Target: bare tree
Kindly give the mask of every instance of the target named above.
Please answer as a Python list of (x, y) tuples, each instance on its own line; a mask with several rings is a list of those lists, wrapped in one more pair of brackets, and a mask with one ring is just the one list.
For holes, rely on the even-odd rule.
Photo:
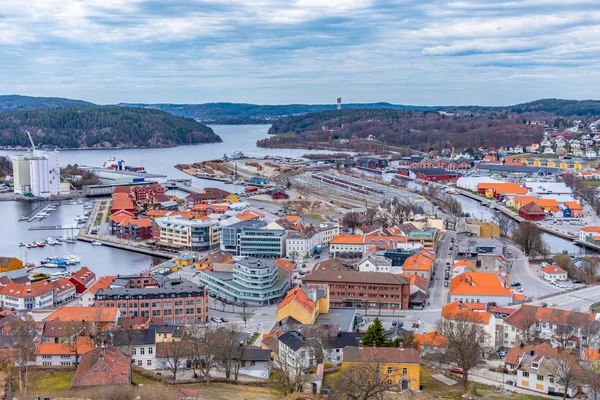
[(438, 333), (447, 338), (447, 349), (446, 353), (449, 358), (455, 361), (463, 371), (462, 383), (464, 392), (467, 388), (469, 371), (480, 362), (485, 351), (486, 341), (490, 338), (481, 323), (480, 318), (475, 312), (459, 311), (453, 315), (452, 319), (442, 319), (438, 321), (437, 328)]
[(519, 224), (513, 235), (513, 239), (520, 247), (523, 252), (528, 256), (536, 253), (541, 254), (545, 251), (544, 244), (541, 235), (541, 231), (538, 226), (530, 222), (526, 221)]
[(347, 213), (343, 216), (342, 221), (342, 225), (348, 228), (352, 229), (352, 233), (354, 234), (355, 233), (355, 229), (361, 225), (361, 219), (360, 214), (357, 213), (352, 211), (352, 212)]
[(245, 341), (241, 339), (240, 331), (235, 325), (230, 325), (220, 329), (218, 336), (219, 340), (215, 344), (215, 358), (218, 364), (224, 371), (226, 379), (231, 379), (233, 373), (234, 380), (237, 382), (239, 369), (244, 351), (247, 345)]
[[(96, 346), (100, 346), (103, 342), (107, 341), (109, 329), (109, 324), (104, 319), (110, 314), (110, 310), (104, 307), (95, 307), (94, 317), (95, 321), (90, 321), (91, 326), (91, 330), (90, 334)], [(83, 324), (87, 321), (82, 321)]]
[(520, 341), (524, 344), (529, 344), (533, 345), (539, 343), (539, 332), (537, 328), (537, 320), (534, 313), (524, 312), (522, 316), (523, 326), (527, 327), (521, 331), (519, 335)]
[(204, 329), (196, 326), (189, 326), (190, 336), (189, 340), (192, 363), (195, 372), (198, 366), (207, 383), (210, 383), (211, 376), (210, 373), (217, 363), (216, 358), (218, 350), (217, 345), (220, 340), (220, 328), (210, 328)]
[(377, 222), (378, 210), (377, 208), (373, 207), (367, 207), (367, 211), (365, 217), (365, 222), (368, 226), (372, 226)]
[(179, 341), (173, 340), (165, 342), (162, 344), (164, 352), (162, 355), (159, 365), (162, 368), (169, 370), (173, 375), (173, 379), (176, 380), (178, 371), (182, 368), (184, 363), (190, 356), (194, 346), (188, 338), (184, 338)]
[(302, 369), (293, 366), (284, 362), (281, 362), (278, 367), (273, 370), (269, 378), (269, 386), (275, 390), (279, 394), (283, 397), (287, 397), (291, 394), (302, 391), (304, 384), (308, 381), (309, 377), (303, 373)]
[(244, 323), (244, 328), (247, 328), (247, 322), (254, 314), (255, 313), (247, 308), (248, 306), (246, 302), (242, 302), (241, 306), (242, 308), (240, 315), (241, 318)]
[(560, 349), (558, 355), (557, 364), (557, 368), (555, 374), (555, 378), (557, 379), (558, 383), (562, 383), (563, 387), (563, 400), (567, 398), (567, 393), (569, 385), (573, 382), (575, 378), (579, 376), (577, 372), (573, 370), (573, 366), (577, 364), (575, 360), (571, 357), (568, 351), (564, 349)]
[(500, 234), (500, 236), (505, 237), (509, 237), (515, 226), (515, 221), (509, 216), (501, 212), (497, 212), (493, 218), (494, 222), (498, 225)]
[(7, 323), (6, 328), (10, 332), (9, 339), (11, 348), (16, 351), (15, 358), (15, 363), (18, 369), (20, 391), (26, 394), (28, 381), (29, 362), (34, 356), (36, 345), (36, 337), (35, 322), (30, 314), (20, 314), (17, 318), (13, 318)]
[(75, 367), (77, 367), (79, 362), (79, 348), (80, 342), (78, 339), (83, 332), (86, 328), (86, 324), (82, 321), (67, 321), (62, 327), (61, 343), (64, 343), (68, 350), (75, 355)]
[[(392, 383), (398, 380), (399, 372), (389, 374), (382, 370), (383, 366), (378, 362), (372, 362), (366, 362), (343, 368), (332, 384), (331, 391), (328, 398), (335, 400), (347, 400), (345, 399), (358, 400), (383, 399), (385, 392), (393, 390), (402, 390), (402, 384), (398, 385)], [(409, 387), (410, 379), (404, 379), (405, 383), (405, 389)]]

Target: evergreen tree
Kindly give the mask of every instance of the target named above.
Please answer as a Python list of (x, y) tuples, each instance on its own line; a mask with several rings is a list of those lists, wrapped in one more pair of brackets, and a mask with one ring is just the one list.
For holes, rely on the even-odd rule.
[(386, 337), (384, 328), (379, 318), (375, 318), (373, 322), (369, 327), (366, 334), (362, 339), (363, 344), (366, 346), (371, 346), (375, 345), (377, 347), (381, 347), (385, 345), (386, 341)]

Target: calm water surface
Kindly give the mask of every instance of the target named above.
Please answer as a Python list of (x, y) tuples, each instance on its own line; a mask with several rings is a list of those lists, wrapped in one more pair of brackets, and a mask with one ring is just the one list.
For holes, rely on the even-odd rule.
[[(29, 227), (40, 226), (75, 226), (75, 216), (83, 214), (83, 204), (71, 205), (69, 201), (65, 201), (46, 219), (29, 223), (25, 222), (18, 222), (19, 217), (40, 206), (41, 202), (28, 203), (22, 202), (0, 202), (0, 256), (9, 256), (18, 257), (25, 261), (37, 263), (48, 256), (62, 256), (66, 254), (74, 254), (80, 257), (82, 261), (81, 265), (86, 265), (98, 275), (135, 273), (143, 270), (152, 264), (160, 262), (160, 259), (132, 252), (81, 242), (59, 246), (47, 246), (43, 248), (28, 249), (18, 246), (22, 242), (42, 241), (48, 237), (64, 236), (71, 235), (71, 231), (31, 231)], [(211, 126), (224, 142), (219, 143), (155, 149), (91, 150), (61, 151), (60, 156), (61, 165), (73, 164), (101, 166), (103, 162), (112, 157), (125, 160), (128, 165), (143, 165), (149, 173), (165, 174), (169, 178), (192, 178), (194, 187), (221, 187), (230, 191), (239, 190), (239, 186), (225, 184), (193, 178), (173, 167), (177, 164), (214, 159), (238, 150), (249, 156), (272, 156), (299, 157), (307, 153), (323, 153), (328, 151), (283, 149), (264, 149), (256, 147), (256, 141), (267, 136), (269, 125), (239, 125), (225, 126)], [(0, 155), (12, 156), (23, 152), (0, 150)], [(76, 270), (78, 266), (69, 266), (68, 270)]]

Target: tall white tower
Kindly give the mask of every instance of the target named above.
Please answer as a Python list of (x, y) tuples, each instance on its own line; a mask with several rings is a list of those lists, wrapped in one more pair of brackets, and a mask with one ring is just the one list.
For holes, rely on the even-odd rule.
[(339, 97), (337, 99), (337, 109), (340, 110), (342, 105), (342, 99), (343, 98)]

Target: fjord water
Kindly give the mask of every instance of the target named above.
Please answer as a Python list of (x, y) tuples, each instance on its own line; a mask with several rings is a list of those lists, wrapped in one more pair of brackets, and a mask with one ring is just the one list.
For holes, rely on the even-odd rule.
[[(33, 226), (73, 226), (75, 217), (83, 213), (83, 204), (71, 205), (69, 201), (64, 201), (50, 216), (39, 222), (18, 222), (19, 217), (40, 206), (40, 202), (27, 202), (8, 201), (0, 203), (0, 256), (12, 256), (36, 263), (47, 257), (74, 254), (81, 258), (81, 265), (86, 265), (98, 275), (136, 273), (162, 260), (147, 255), (81, 242), (59, 246), (30, 249), (18, 246), (20, 242), (26, 243), (43, 240), (50, 236), (71, 235), (71, 231), (33, 231), (28, 229)], [(101, 166), (103, 162), (112, 157), (125, 160), (128, 165), (143, 165), (149, 173), (163, 174), (170, 178), (190, 178), (190, 176), (174, 168), (175, 164), (215, 159), (238, 150), (249, 156), (276, 156), (297, 157), (310, 152), (315, 153), (327, 151), (286, 149), (265, 149), (256, 147), (256, 141), (267, 136), (269, 125), (223, 125), (210, 127), (222, 138), (223, 142), (218, 143), (155, 149), (87, 150), (60, 151), (60, 165), (75, 164)], [(231, 191), (240, 187), (233, 185), (225, 185), (219, 182), (194, 179), (193, 185), (201, 187), (209, 186), (220, 187)], [(0, 155), (12, 156), (23, 152), (0, 150)], [(69, 266), (68, 270), (76, 270), (78, 266)]]

